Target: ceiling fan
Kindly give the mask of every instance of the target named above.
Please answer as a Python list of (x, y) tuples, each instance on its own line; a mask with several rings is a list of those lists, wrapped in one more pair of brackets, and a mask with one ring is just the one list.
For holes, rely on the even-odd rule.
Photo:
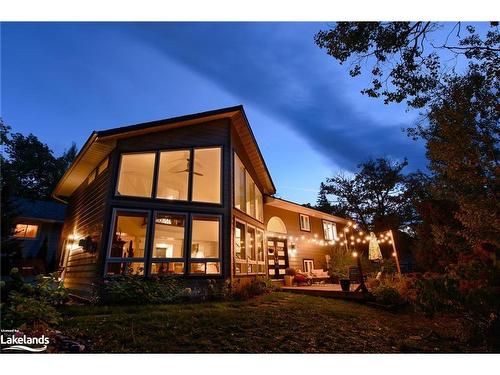
[[(190, 160), (188, 157), (186, 160), (185, 158), (187, 165), (186, 163), (186, 168), (182, 170), (174, 171), (172, 172), (175, 173), (188, 173), (190, 170)], [(200, 176), (203, 176), (203, 174), (198, 172), (193, 171), (193, 174)]]

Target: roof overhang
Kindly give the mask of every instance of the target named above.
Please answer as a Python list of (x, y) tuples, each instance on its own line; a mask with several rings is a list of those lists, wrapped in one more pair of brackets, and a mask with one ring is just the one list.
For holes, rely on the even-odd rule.
[(248, 152), (251, 157), (258, 176), (264, 188), (264, 194), (274, 194), (276, 190), (273, 182), (259, 148), (245, 114), (242, 106), (236, 106), (184, 116), (111, 129), (102, 131), (94, 131), (81, 149), (75, 160), (65, 173), (57, 185), (53, 193), (53, 197), (59, 200), (71, 196), (87, 177), (115, 147), (117, 140), (152, 133), (224, 119), (229, 119), (241, 138), (250, 140)]
[(350, 220), (332, 215), (310, 208), (303, 206), (299, 204), (278, 198), (270, 196), (265, 196), (265, 204), (274, 207), (303, 214), (321, 219), (330, 221), (345, 225)]

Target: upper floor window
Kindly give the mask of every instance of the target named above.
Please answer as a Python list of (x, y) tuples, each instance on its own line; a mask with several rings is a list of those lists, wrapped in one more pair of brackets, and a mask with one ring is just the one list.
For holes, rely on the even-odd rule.
[(33, 225), (20, 223), (19, 225), (18, 223), (14, 229), (13, 237), (31, 239), (36, 238), (38, 231), (38, 225)]
[(193, 201), (216, 203), (221, 203), (221, 148), (203, 148), (203, 149), (194, 149), (193, 178), (193, 190), (192, 197)]
[(155, 198), (183, 201), (190, 201), (216, 203), (221, 203), (221, 165), (222, 147), (217, 147), (177, 150), (168, 150), (159, 152), (158, 169), (155, 171), (157, 153), (150, 152), (146, 153), (122, 154), (119, 169), (117, 189), (117, 195), (152, 198), (153, 194), (153, 183), (156, 174), (156, 193)]
[(330, 221), (323, 220), (324, 239), (328, 241), (332, 241), (336, 239), (337, 235), (336, 224)]
[(310, 224), (310, 218), (308, 215), (300, 214), (299, 215), (300, 224), (300, 228), (302, 231), (306, 231), (310, 232), (311, 231)]
[(234, 165), (234, 207), (246, 213), (250, 216), (262, 222), (263, 220), (263, 196), (257, 186), (248, 172), (244, 167), (240, 159), (235, 152), (234, 157), (235, 162)]
[(144, 197), (151, 197), (152, 192), (154, 168), (156, 153), (135, 153), (133, 154), (122, 154), (121, 157), (120, 167), (118, 180), (117, 195)]

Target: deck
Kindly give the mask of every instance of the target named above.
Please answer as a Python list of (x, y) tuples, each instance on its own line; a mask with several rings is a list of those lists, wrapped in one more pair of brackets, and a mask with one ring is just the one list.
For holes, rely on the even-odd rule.
[(340, 285), (336, 284), (318, 284), (320, 285), (302, 286), (282, 287), (282, 290), (288, 292), (301, 294), (331, 298), (345, 299), (352, 300), (356, 300), (360, 301), (368, 299), (369, 295), (370, 294), (358, 292), (353, 292), (359, 284), (351, 284), (351, 291), (342, 291)]

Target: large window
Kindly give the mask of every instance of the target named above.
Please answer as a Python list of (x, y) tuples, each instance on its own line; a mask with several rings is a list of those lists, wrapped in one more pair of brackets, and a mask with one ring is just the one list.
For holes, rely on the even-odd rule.
[(13, 235), (17, 238), (32, 239), (36, 238), (38, 230), (38, 225), (27, 224), (23, 224), (21, 223), (16, 225)]
[(323, 220), (324, 239), (328, 241), (331, 241), (336, 240), (337, 236), (336, 224), (334, 223), (329, 221)]
[(187, 200), (188, 198), (189, 170), (190, 171), (190, 150), (181, 150), (179, 151), (165, 151), (160, 153), (160, 160), (157, 187), (157, 197), (172, 200)]
[(144, 264), (146, 244), (146, 237), (148, 222), (148, 212), (140, 212), (120, 210), (116, 211), (110, 247), (108, 255), (107, 275), (120, 274), (144, 274)]
[(262, 222), (263, 222), (263, 196), (250, 175), (246, 170), (236, 153), (234, 155), (235, 164), (234, 173), (234, 207), (244, 212), (250, 216)]
[(192, 201), (217, 203), (221, 203), (221, 148), (203, 148), (194, 150), (193, 192)]
[[(221, 275), (221, 224), (219, 216), (156, 212), (140, 211), (116, 209), (114, 219), (108, 252), (106, 271), (107, 275), (125, 274), (138, 275), (143, 275), (147, 273), (153, 275), (180, 275), (184, 274), (203, 275)], [(152, 233), (152, 241), (148, 240), (149, 233)], [(186, 232), (188, 227), (192, 228), (190, 233)]]
[(180, 150), (164, 151), (159, 152), (159, 159), (157, 171), (155, 169), (156, 153), (144, 153), (122, 154), (121, 159), (116, 194), (122, 196), (147, 197), (151, 198), (153, 194), (153, 183), (156, 172), (156, 194), (155, 198), (185, 201), (190, 200), (198, 202), (221, 203), (221, 163), (222, 147), (213, 147), (211, 148), (200, 148)]
[(195, 274), (220, 274), (220, 220), (216, 217), (194, 216), (192, 220), (191, 243), (191, 256), (190, 273)]
[(186, 219), (184, 215), (178, 215), (157, 213), (155, 218), (154, 235), (152, 254), (152, 262), (151, 274), (184, 274), (184, 269), (185, 225)]
[(155, 159), (156, 153), (138, 153), (136, 154), (122, 154), (121, 157), (117, 191), (117, 195), (144, 197), (151, 197), (152, 191)]
[(236, 275), (257, 274), (261, 274), (265, 273), (264, 233), (263, 231), (252, 226), (237, 220), (235, 221), (234, 236), (234, 272)]

